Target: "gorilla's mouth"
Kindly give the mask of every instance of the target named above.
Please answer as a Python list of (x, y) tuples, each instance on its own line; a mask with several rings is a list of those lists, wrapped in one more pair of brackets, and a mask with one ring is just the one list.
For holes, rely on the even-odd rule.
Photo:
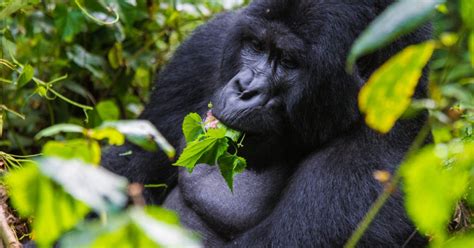
[(219, 122), (232, 129), (238, 131), (242, 132), (246, 134), (246, 136), (264, 136), (274, 132), (278, 130), (274, 122), (270, 123), (265, 117), (266, 115), (263, 111), (253, 110), (249, 110), (236, 113), (229, 113), (226, 111), (219, 111), (213, 110), (212, 113)]

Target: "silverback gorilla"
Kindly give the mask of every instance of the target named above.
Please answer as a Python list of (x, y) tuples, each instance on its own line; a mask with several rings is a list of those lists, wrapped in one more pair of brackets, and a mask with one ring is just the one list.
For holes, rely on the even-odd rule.
[[(345, 61), (352, 43), (374, 18), (393, 1), (387, 0), (254, 0), (247, 8), (219, 15), (201, 27), (181, 46), (159, 77), (149, 104), (140, 118), (150, 120), (179, 151), (183, 149), (183, 138), (181, 126), (184, 116), (190, 112), (206, 113), (208, 102), (214, 103), (213, 114), (226, 125), (246, 133), (244, 146), (238, 153), (249, 161), (247, 170), (235, 178), (234, 193), (230, 192), (216, 166), (201, 164), (191, 173), (173, 166), (162, 152), (149, 153), (130, 144), (109, 149), (102, 160), (105, 167), (138, 183), (167, 183), (168, 189), (149, 189), (144, 193), (150, 204), (161, 204), (178, 212), (184, 225), (200, 234), (207, 247), (342, 247), (383, 189), (383, 185), (372, 177), (375, 170), (394, 171), (426, 119), (425, 115), (409, 120), (400, 120), (389, 134), (381, 135), (371, 130), (365, 125), (357, 104), (358, 91), (374, 70), (390, 57), (408, 45), (422, 42), (430, 37), (430, 29), (428, 25), (359, 60), (352, 74), (345, 72)], [(418, 235), (405, 214), (401, 192), (396, 191), (391, 197), (372, 223), (358, 245), (362, 247), (418, 247), (425, 244), (425, 239)], [(425, 97), (426, 72), (420, 81), (414, 98)], [(124, 157), (117, 155), (130, 149), (133, 155)]]

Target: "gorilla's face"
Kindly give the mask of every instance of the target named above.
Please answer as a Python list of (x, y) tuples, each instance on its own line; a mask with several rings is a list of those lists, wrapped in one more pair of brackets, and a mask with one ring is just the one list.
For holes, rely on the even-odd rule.
[(292, 108), (292, 100), (298, 99), (302, 89), (303, 71), (304, 64), (300, 56), (303, 52), (305, 46), (303, 41), (291, 32), (284, 25), (270, 22), (265, 25), (255, 20), (243, 21), (236, 26), (240, 27), (238, 34), (238, 47), (232, 56), (239, 63), (235, 66), (227, 66), (228, 69), (233, 67), (237, 69), (218, 94), (214, 103), (215, 107), (213, 112), (221, 121), (235, 129), (244, 131), (247, 133), (265, 135), (281, 134), (285, 131), (288, 121), (288, 110)]
[[(354, 23), (351, 13), (366, 13), (358, 8), (369, 8), (356, 1), (345, 0), (337, 1), (291, 0), (256, 0), (235, 17), (228, 30), (221, 59), (220, 78), (222, 86), (212, 100), (214, 107), (213, 112), (215, 116), (230, 127), (263, 137), (282, 138), (299, 146), (312, 147), (319, 146), (361, 122), (361, 117), (357, 105), (357, 96), (366, 76), (385, 58), (369, 57), (363, 66), (354, 68), (355, 73), (351, 75), (345, 71), (346, 57), (353, 42), (370, 21), (372, 16), (361, 16)], [(265, 142), (269, 139), (260, 139)]]

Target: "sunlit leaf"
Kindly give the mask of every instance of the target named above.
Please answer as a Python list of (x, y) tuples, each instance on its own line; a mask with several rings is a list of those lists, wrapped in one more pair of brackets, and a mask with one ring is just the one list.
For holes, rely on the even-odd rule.
[(50, 178), (63, 187), (65, 191), (88, 205), (98, 212), (113, 210), (118, 210), (126, 204), (128, 199), (126, 192), (127, 188), (127, 180), (100, 167), (96, 167), (82, 162), (78, 160), (64, 160), (51, 158), (47, 158), (40, 161), (42, 173)]
[(117, 130), (114, 128), (108, 127), (104, 127), (106, 128), (97, 128), (92, 130), (88, 130), (88, 136), (94, 139), (99, 140), (107, 139), (109, 144), (119, 146), (124, 144), (125, 140), (125, 136)]
[(25, 65), (23, 68), (23, 70), (18, 79), (17, 84), (17, 88), (19, 89), (26, 85), (33, 77), (34, 73), (34, 68), (29, 65)]
[(199, 241), (187, 231), (178, 226), (176, 216), (169, 211), (155, 207), (147, 207), (146, 209), (132, 208), (121, 214), (111, 216), (105, 225), (102, 224), (97, 221), (92, 222), (82, 225), (76, 230), (64, 236), (60, 243), (61, 247), (71, 248), (82, 247), (91, 247), (95, 248), (110, 247), (200, 247)]
[(217, 160), (220, 156), (224, 154), (228, 147), (227, 141), (225, 137), (225, 133), (222, 133), (222, 137), (218, 138), (214, 137), (209, 137), (202, 140), (198, 140), (188, 143), (186, 147), (179, 158), (173, 165), (187, 167), (191, 172), (198, 163), (204, 163), (212, 165), (216, 164)]
[(392, 128), (396, 121), (408, 107), (423, 69), (432, 55), (435, 46), (434, 42), (429, 41), (421, 44), (409, 46), (399, 53), (390, 59), (371, 75), (368, 81), (361, 90), (359, 96), (359, 109), (366, 114), (366, 123), (372, 128), (384, 133), (388, 132)]
[(379, 16), (374, 20), (355, 42), (348, 57), (348, 67), (351, 68), (359, 57), (371, 53), (395, 40), (397, 38), (413, 30), (419, 26), (429, 18), (436, 8), (436, 6), (444, 2), (444, 0), (425, 0), (421, 1), (405, 0), (401, 0), (395, 2), (390, 6)]
[(166, 153), (169, 158), (173, 158), (175, 154), (175, 150), (167, 141), (157, 129), (149, 121), (145, 120), (131, 120), (128, 121), (104, 122), (101, 127), (112, 127), (116, 129), (122, 133), (132, 142), (136, 144), (145, 148), (149, 147), (150, 143), (155, 143)]
[(52, 156), (61, 158), (66, 159), (75, 159), (73, 158), (82, 159), (86, 163), (94, 164), (95, 165), (99, 165), (101, 156), (101, 150), (99, 145), (97, 141), (93, 140), (77, 139), (62, 141), (50, 141), (45, 144), (41, 153), (46, 156)]
[(52, 126), (51, 126), (39, 132), (35, 137), (35, 139), (40, 139), (44, 137), (48, 137), (56, 135), (62, 132), (69, 133), (82, 133), (86, 130), (84, 128), (78, 125), (70, 124), (60, 124)]
[(187, 115), (184, 119), (182, 127), (183, 132), (186, 142), (191, 142), (197, 139), (199, 135), (203, 134), (204, 133), (202, 123), (203, 121), (200, 115), (196, 113), (192, 113)]
[(468, 27), (472, 30), (470, 31), (474, 31), (474, 4), (472, 0), (460, 0), (459, 3), (459, 9), (461, 13), (461, 18), (462, 16), (463, 21), (466, 25)]
[(51, 247), (54, 241), (84, 218), (89, 209), (86, 205), (76, 200), (62, 189), (59, 185), (41, 173), (37, 165), (29, 163), (25, 165), (22, 169), (12, 171), (6, 176), (5, 181), (8, 186), (11, 199), (13, 205), (18, 211), (21, 216), (26, 217), (34, 216), (32, 227), (35, 234), (35, 241), (39, 247)]
[(427, 233), (435, 236), (435, 238), (441, 239), (446, 236), (447, 225), (451, 219), (456, 204), (465, 193), (469, 180), (469, 168), (474, 162), (474, 144), (453, 143), (449, 145), (432, 145), (423, 149), (402, 165), (402, 174), (404, 178), (403, 188), (405, 192), (405, 200), (408, 213), (421, 232)]
[(467, 233), (469, 234), (458, 235), (450, 239), (450, 240), (443, 244), (442, 248), (455, 248), (472, 247), (474, 243), (474, 233)]
[(28, 0), (13, 0), (9, 2), (7, 6), (0, 11), (0, 20), (4, 19), (5, 18), (14, 13), (23, 7), (28, 5)]

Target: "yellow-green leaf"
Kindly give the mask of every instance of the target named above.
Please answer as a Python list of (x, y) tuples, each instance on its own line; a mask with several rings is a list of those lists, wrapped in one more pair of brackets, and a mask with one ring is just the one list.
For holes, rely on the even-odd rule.
[(47, 156), (51, 156), (58, 157), (65, 159), (82, 159), (84, 162), (89, 163), (96, 165), (99, 165), (101, 156), (101, 152), (100, 147), (97, 141), (93, 140), (73, 139), (74, 140), (62, 141), (49, 141), (43, 148), (42, 153)]
[(25, 65), (17, 81), (17, 88), (19, 89), (26, 85), (29, 81), (30, 82), (33, 77), (34, 73), (34, 68), (29, 65)]
[(413, 45), (406, 48), (402, 51), (391, 58), (377, 70), (375, 71), (361, 90), (359, 96), (359, 109), (366, 114), (366, 122), (370, 127), (383, 133), (390, 131), (396, 121), (408, 107), (423, 69), (432, 55), (435, 45), (433, 41), (429, 41), (417, 45)]
[(120, 115), (120, 111), (116, 103), (112, 100), (106, 100), (99, 102), (96, 106), (96, 110), (98, 114), (103, 121), (114, 121), (119, 119)]
[(87, 206), (74, 198), (63, 190), (60, 186), (42, 174), (37, 164), (27, 164), (21, 169), (15, 170), (9, 173), (5, 179), (6, 184), (8, 185), (9, 191), (13, 206), (17, 209), (20, 215), (24, 217), (29, 217), (34, 216), (32, 226), (36, 243), (40, 247), (52, 247), (54, 242), (60, 235), (69, 230), (85, 217), (89, 210)]
[(474, 161), (474, 145), (471, 143), (466, 144), (458, 143), (454, 143), (447, 145), (432, 145), (425, 148), (402, 165), (401, 169), (404, 180), (403, 188), (405, 192), (405, 200), (407, 211), (409, 215), (421, 232), (427, 233), (433, 235), (438, 241), (442, 241), (446, 236), (447, 225), (451, 219), (456, 204), (467, 191), (469, 180), (469, 168)]
[(89, 129), (88, 136), (94, 139), (99, 140), (108, 139), (109, 146), (110, 145), (114, 145), (119, 146), (124, 144), (125, 140), (125, 136), (117, 130), (114, 128), (108, 127), (104, 127), (106, 128), (101, 128), (90, 130)]
[(474, 29), (470, 34), (468, 38), (468, 50), (469, 48), (470, 59), (472, 67), (474, 67)]
[(471, 0), (460, 0), (459, 4), (459, 8), (461, 15), (462, 18), (467, 27), (473, 30), (474, 32), (474, 17), (473, 19), (474, 13), (474, 2)]

